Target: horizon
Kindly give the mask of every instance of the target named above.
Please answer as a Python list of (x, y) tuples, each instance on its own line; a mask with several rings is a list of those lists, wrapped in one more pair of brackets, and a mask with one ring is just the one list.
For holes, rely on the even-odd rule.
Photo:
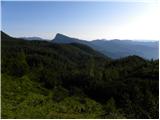
[(159, 40), (158, 25), (159, 27), (158, 16), (158, 7), (155, 3), (127, 2), (108, 2), (104, 1), (98, 2), (75, 2), (59, 1), (61, 2), (53, 1), (44, 2), (40, 1), (29, 2), (25, 1), (1, 1), (2, 9), (2, 31), (12, 36), (17, 37), (40, 37), (44, 39), (48, 39), (50, 40), (54, 39), (55, 35), (58, 33), (71, 37), (89, 41), (92, 40), (102, 39), (111, 40), (115, 39), (124, 40), (136, 40), (134, 41), (143, 40), (147, 41), (152, 40), (156, 41)]
[(140, 40), (132, 39), (105, 39), (107, 38), (99, 39), (99, 38), (91, 40), (87, 40), (81, 39), (74, 37), (59, 33), (56, 33), (56, 34), (52, 39), (48, 39), (37, 36), (20, 36), (18, 37), (9, 35), (9, 34), (4, 31), (0, 31), (10, 36), (11, 37), (16, 38), (20, 38), (24, 39), (25, 37), (25, 39), (30, 38), (40, 38), (40, 40), (50, 41), (54, 40), (57, 34), (58, 34), (63, 35), (67, 37), (76, 39), (84, 41), (97, 41), (95, 40), (108, 41), (118, 40), (121, 41), (127, 41), (142, 42), (159, 42), (159, 40), (154, 40), (156, 39), (152, 40), (146, 40), (138, 39)]

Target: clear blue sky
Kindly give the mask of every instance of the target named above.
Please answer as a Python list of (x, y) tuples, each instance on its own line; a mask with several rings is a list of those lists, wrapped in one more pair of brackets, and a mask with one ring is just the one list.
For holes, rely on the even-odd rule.
[[(156, 5), (152, 3), (134, 2), (63, 2), (50, 1), (46, 2), (37, 2), (29, 1), (31, 2), (19, 1), (2, 1), (2, 30), (7, 33), (11, 35), (16, 37), (29, 36), (37, 36), (49, 39), (53, 39), (56, 33), (61, 33), (66, 35), (83, 39), (87, 40), (100, 39), (104, 38), (109, 39), (148, 39), (152, 40), (154, 39), (158, 39), (159, 35), (156, 27), (157, 27), (158, 20), (155, 20), (156, 15), (155, 13), (156, 9)], [(150, 33), (150, 35), (147, 34)]]

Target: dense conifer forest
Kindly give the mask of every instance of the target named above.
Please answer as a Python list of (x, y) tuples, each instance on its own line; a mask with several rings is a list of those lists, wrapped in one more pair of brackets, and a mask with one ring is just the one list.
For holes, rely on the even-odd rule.
[(146, 60), (137, 56), (130, 56), (114, 60), (100, 53), (85, 45), (76, 43), (66, 44), (58, 44), (45, 41), (28, 41), (11, 37), (2, 32), (1, 33), (1, 93), (1, 108), (2, 118), (69, 118), (114, 118), (159, 118), (159, 60)]

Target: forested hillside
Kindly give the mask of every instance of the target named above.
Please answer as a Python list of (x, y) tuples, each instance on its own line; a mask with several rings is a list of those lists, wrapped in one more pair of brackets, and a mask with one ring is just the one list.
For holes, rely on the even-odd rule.
[(13, 38), (1, 32), (2, 41), (1, 42), (1, 94), (2, 118), (65, 118), (63, 119), (72, 118), (92, 118), (90, 119), (99, 118), (159, 118), (159, 60), (153, 60), (149, 61), (137, 56), (129, 56), (121, 59), (113, 60), (85, 45), (76, 43), (68, 44), (58, 44), (45, 41), (27, 41), (20, 39)]

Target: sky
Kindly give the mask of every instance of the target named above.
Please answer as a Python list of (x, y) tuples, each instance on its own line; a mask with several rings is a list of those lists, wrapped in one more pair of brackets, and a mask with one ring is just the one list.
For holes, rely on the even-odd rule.
[(144, 2), (144, 0), (141, 2), (135, 1), (137, 2), (120, 1), (111, 1), (77, 1), (78, 2), (72, 1), (12, 1), (1, 1), (2, 13), (2, 22), (1, 29), (8, 34), (15, 37), (31, 37), (36, 36), (41, 37), (47, 39), (53, 39), (57, 33), (60, 33), (68, 36), (86, 40), (105, 39), (120, 39), (143, 40), (159, 40), (160, 36), (158, 29), (160, 28), (160, 20), (158, 12), (159, 12), (159, 8), (157, 2)]

